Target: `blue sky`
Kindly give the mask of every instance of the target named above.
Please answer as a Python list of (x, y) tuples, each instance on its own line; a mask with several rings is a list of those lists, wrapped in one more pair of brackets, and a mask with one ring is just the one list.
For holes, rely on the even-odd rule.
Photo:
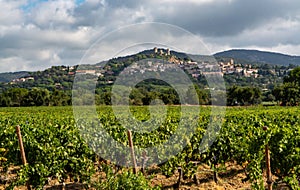
[(76, 0), (76, 4), (80, 4), (84, 2), (86, 0)]
[[(277, 52), (294, 55), (300, 55), (300, 7), (299, 0), (253, 0), (249, 1), (241, 0), (136, 0), (40, 0), (0, 0), (0, 6), (4, 11), (0, 11), (0, 72), (4, 72), (26, 70), (30, 71), (41, 70), (56, 65), (73, 65), (77, 64), (88, 48), (106, 32), (128, 25), (143, 22), (159, 22), (176, 25), (198, 36), (213, 53), (234, 48), (254, 49)], [(114, 50), (118, 53), (118, 46), (107, 43), (106, 47), (107, 51)], [(164, 38), (177, 38), (173, 36), (160, 36)], [(184, 45), (189, 46), (188, 42)]]
[[(29, 0), (27, 3), (21, 6), (21, 9), (27, 12), (29, 12), (41, 3), (49, 1), (50, 0)], [(80, 4), (84, 3), (85, 0), (75, 0), (76, 5), (80, 5)]]

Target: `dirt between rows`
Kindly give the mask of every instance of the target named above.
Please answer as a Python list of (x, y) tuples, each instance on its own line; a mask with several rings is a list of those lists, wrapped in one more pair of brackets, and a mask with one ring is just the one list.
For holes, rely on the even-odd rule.
[[(248, 181), (244, 181), (246, 176), (242, 167), (234, 163), (226, 163), (226, 171), (218, 173), (218, 183), (215, 183), (213, 173), (208, 166), (202, 165), (198, 167), (197, 174), (198, 185), (191, 179), (181, 179), (181, 183), (179, 189), (177, 185), (178, 183), (179, 173), (175, 171), (174, 175), (168, 178), (160, 173), (154, 173), (154, 177), (150, 181), (153, 186), (159, 185), (165, 190), (170, 190), (174, 189), (187, 190), (189, 189), (194, 190), (251, 190), (251, 183)], [(87, 186), (79, 183), (74, 183), (69, 180), (62, 184), (55, 180), (51, 180), (48, 185), (42, 189), (49, 190), (80, 190), (87, 189)], [(20, 168), (14, 166), (9, 168), (7, 173), (2, 172), (0, 167), (0, 190), (4, 190), (17, 176), (16, 172)], [(99, 171), (92, 179), (96, 181), (100, 176), (102, 179), (103, 175)], [(289, 188), (285, 186), (279, 186), (274, 190), (288, 190)], [(15, 190), (25, 190), (28, 188), (25, 186), (14, 187)], [(156, 170), (153, 168), (150, 170)], [(267, 184), (264, 185), (267, 187)]]

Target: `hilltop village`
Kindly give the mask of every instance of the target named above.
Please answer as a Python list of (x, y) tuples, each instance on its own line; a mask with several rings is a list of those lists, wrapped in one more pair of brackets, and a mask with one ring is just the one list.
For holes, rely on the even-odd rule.
[[(158, 48), (155, 48), (135, 54), (122, 57), (113, 58), (105, 62), (101, 62), (96, 64), (75, 66), (54, 66), (43, 71), (15, 73), (6, 73), (5, 76), (10, 76), (11, 80), (6, 82), (0, 82), (0, 106), (17, 106), (40, 105), (71, 105), (72, 101), (72, 93), (75, 76), (86, 75), (82, 78), (92, 78), (97, 79), (96, 90), (97, 97), (95, 101), (99, 104), (111, 104), (111, 90), (116, 80), (122, 75), (127, 74), (128, 78), (135, 80), (136, 76), (140, 76), (151, 73), (160, 74), (165, 77), (168, 70), (176, 68), (175, 75), (167, 76), (173, 83), (182, 84), (181, 78), (176, 76), (177, 71), (184, 72), (197, 88), (200, 104), (210, 104), (210, 89), (219, 92), (226, 87), (228, 105), (245, 105), (258, 104), (262, 102), (274, 102), (288, 104), (285, 97), (289, 97), (295, 93), (286, 90), (289, 86), (283, 86), (284, 80), (296, 66), (291, 64), (287, 66), (262, 63), (255, 63), (243, 60), (235, 59), (228, 57), (218, 57), (198, 55), (188, 55), (167, 49)], [(172, 91), (171, 86), (164, 82), (155, 80), (150, 80), (138, 83), (131, 98), (131, 104), (136, 105), (148, 104), (150, 99), (158, 96), (167, 104), (178, 104), (179, 102), (176, 92)], [(212, 86), (208, 84), (207, 77), (216, 75), (223, 78), (224, 83)], [(90, 81), (82, 81), (83, 85), (88, 85)], [(193, 99), (193, 97), (189, 97), (189, 92), (186, 92), (188, 99)], [(287, 91), (291, 94), (282, 95)], [(14, 99), (11, 97), (24, 97)], [(37, 102), (32, 100), (42, 100)], [(4, 77), (0, 75), (0, 79)]]
[[(242, 86), (249, 85), (249, 80), (253, 86), (256, 82), (262, 90), (272, 89), (275, 84), (282, 82), (283, 77), (286, 76), (293, 67), (280, 66), (267, 64), (251, 64), (231, 58), (218, 58), (214, 59), (213, 57), (205, 58), (199, 57), (200, 61), (193, 60), (169, 49), (163, 49), (155, 47), (151, 50), (147, 50), (138, 54), (130, 56), (118, 58), (113, 58), (104, 64), (99, 64), (82, 67), (74, 66), (54, 66), (44, 71), (32, 72), (26, 76), (14, 79), (5, 84), (18, 86), (23, 83), (29, 83), (34, 84), (47, 83), (44, 85), (54, 85), (55, 88), (64, 89), (69, 89), (70, 84), (66, 85), (66, 82), (71, 82), (76, 74), (86, 74), (98, 76), (102, 84), (112, 84), (119, 73), (123, 71), (133, 74), (138, 72), (143, 73), (147, 71), (153, 72), (165, 70), (165, 66), (163, 66), (157, 62), (151, 60), (147, 62), (147, 66), (139, 64), (139, 61), (148, 58), (156, 58), (166, 60), (167, 62), (176, 64), (197, 81), (198, 81), (208, 74), (218, 74), (225, 78), (226, 84), (230, 85), (234, 84)], [(125, 69), (127, 67), (130, 69)]]

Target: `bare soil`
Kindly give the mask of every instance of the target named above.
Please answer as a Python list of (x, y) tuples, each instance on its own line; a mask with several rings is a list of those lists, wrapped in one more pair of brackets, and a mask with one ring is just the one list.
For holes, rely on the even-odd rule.
[[(193, 179), (181, 179), (181, 183), (179, 187), (177, 186), (179, 177), (179, 173), (175, 171), (174, 175), (168, 178), (160, 173), (158, 172), (153, 174), (154, 176), (150, 181), (153, 186), (159, 185), (165, 190), (177, 189), (184, 190), (190, 189), (193, 190), (250, 190), (251, 188), (251, 183), (248, 181), (244, 181), (246, 176), (242, 167), (234, 163), (226, 163), (226, 171), (220, 172), (218, 174), (218, 182), (216, 183), (214, 179), (213, 173), (208, 166), (202, 165), (198, 167), (197, 174), (198, 186)], [(87, 186), (79, 183), (74, 183), (67, 180), (63, 185), (56, 180), (50, 180), (48, 185), (43, 188), (46, 190), (76, 190), (87, 189)], [(0, 167), (0, 190), (4, 190), (10, 183), (16, 179), (17, 175), (17, 171), (20, 168), (16, 166), (11, 166), (7, 172), (3, 172)], [(99, 177), (103, 178), (103, 174), (98, 171), (92, 179), (96, 181)], [(27, 190), (26, 186), (20, 186), (13, 189), (20, 190)], [(276, 190), (288, 190), (287, 186), (279, 186)], [(155, 171), (155, 168), (150, 169)], [(156, 167), (157, 171), (160, 169)]]

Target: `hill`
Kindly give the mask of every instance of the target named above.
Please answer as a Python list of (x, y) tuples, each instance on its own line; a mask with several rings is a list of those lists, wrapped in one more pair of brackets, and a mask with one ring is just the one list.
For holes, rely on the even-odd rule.
[(242, 60), (252, 63), (265, 63), (274, 65), (278, 65), (287, 66), (291, 64), (294, 65), (300, 65), (300, 56), (295, 56), (287, 55), (279, 53), (269, 52), (263, 51), (253, 50), (233, 49), (235, 50), (230, 50), (214, 54), (215, 57), (222, 58), (230, 58)]
[(19, 71), (21, 72), (12, 72), (4, 73), (0, 73), (0, 82), (9, 82), (15, 79), (16, 79), (29, 76), (29, 72), (23, 71)]
[[(203, 62), (199, 64), (192, 61), (186, 54), (166, 49), (157, 48), (142, 51), (136, 54), (113, 58), (105, 62), (101, 62), (95, 65), (86, 65), (78, 70), (76, 66), (54, 66), (43, 71), (31, 72), (0, 73), (0, 93), (11, 88), (25, 88), (30, 89), (34, 87), (38, 87), (45, 88), (52, 91), (55, 89), (67, 90), (71, 90), (75, 73), (83, 74), (84, 73), (99, 76), (98, 87), (110, 86), (115, 80), (118, 75), (129, 65), (143, 59), (152, 58), (164, 59), (179, 65), (191, 78), (195, 82), (203, 86), (207, 85), (203, 72), (214, 68), (214, 66)], [(225, 82), (227, 86), (237, 85), (240, 86), (246, 86), (250, 85), (259, 87), (262, 89), (273, 89), (275, 85), (281, 83), (284, 76), (294, 67), (290, 64), (300, 65), (300, 57), (268, 52), (263, 52), (255, 50), (230, 50), (214, 54), (224, 75)], [(135, 69), (143, 71), (147, 68), (136, 67)], [(99, 69), (99, 65), (105, 64), (104, 68)], [(230, 58), (234, 58), (231, 62)], [(155, 70), (153, 65), (153, 71)]]
[[(161, 73), (168, 69), (168, 64), (160, 65), (155, 59), (160, 59), (173, 64), (177, 64), (187, 75), (195, 85), (200, 98), (201, 104), (209, 104), (210, 100), (208, 91), (211, 89), (218, 91), (223, 88), (222, 84), (217, 85), (212, 88), (208, 85), (206, 77), (209, 74), (215, 74), (223, 76), (227, 89), (232, 89), (238, 92), (251, 91), (251, 96), (255, 98), (240, 101), (240, 105), (257, 103), (261, 101), (274, 101), (273, 90), (282, 83), (285, 76), (296, 66), (291, 63), (300, 65), (296, 57), (281, 54), (251, 50), (233, 50), (216, 54), (218, 65), (206, 56), (188, 56), (183, 53), (173, 51), (168, 49), (155, 48), (150, 50), (145, 50), (136, 54), (113, 58), (107, 61), (94, 64), (75, 66), (53, 66), (43, 71), (31, 72), (4, 73), (0, 75), (5, 82), (0, 82), (0, 106), (20, 106), (43, 105), (70, 105), (72, 101), (72, 92), (75, 75), (77, 76), (86, 75), (80, 85), (89, 85), (89, 79), (97, 79), (96, 90), (97, 99), (97, 104), (110, 104), (111, 91), (114, 84), (121, 72), (126, 72), (128, 77), (135, 77), (139, 74)], [(148, 105), (152, 99), (158, 98), (163, 100), (165, 104), (178, 104), (180, 101), (176, 92), (169, 84), (161, 80), (149, 79), (138, 83), (132, 92), (130, 102), (133, 105)], [(181, 79), (176, 76), (167, 75), (171, 79), (169, 80), (181, 85)], [(193, 100), (188, 91), (187, 92), (188, 100)], [(237, 101), (234, 98), (228, 100), (236, 104)], [(78, 98), (77, 102), (83, 105), (83, 100)], [(84, 101), (92, 99), (84, 95)], [(143, 60), (147, 61), (143, 64), (138, 64)], [(24, 98), (13, 99), (11, 97), (22, 97)], [(252, 92), (257, 94), (252, 96)], [(119, 94), (118, 98), (123, 97)]]

